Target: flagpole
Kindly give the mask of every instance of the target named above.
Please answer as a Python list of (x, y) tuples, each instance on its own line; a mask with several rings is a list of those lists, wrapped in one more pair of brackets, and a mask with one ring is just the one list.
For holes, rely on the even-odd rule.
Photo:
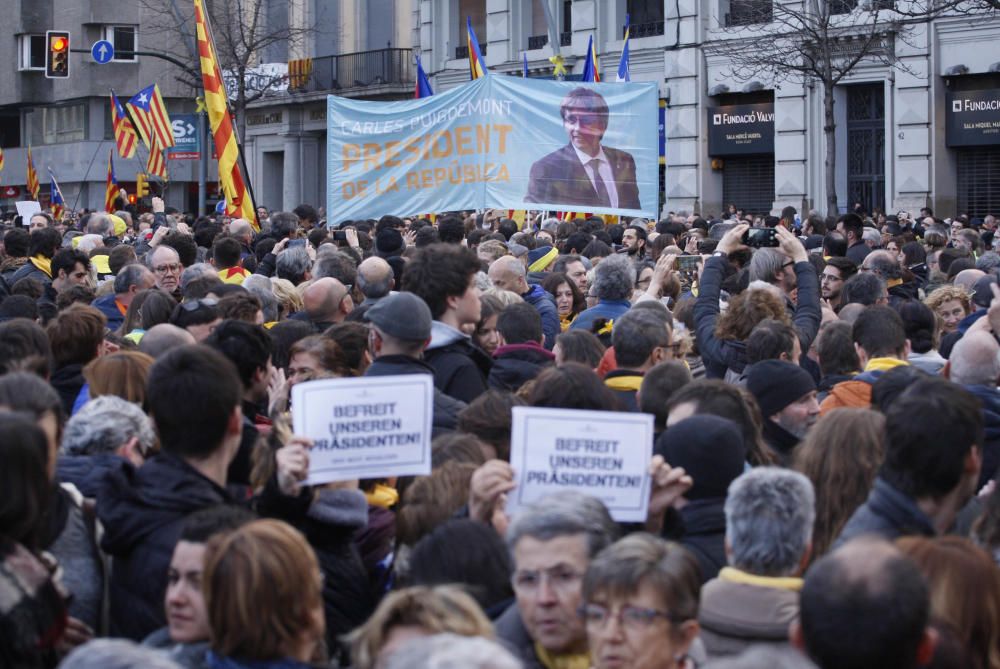
[[(260, 222), (258, 218), (256, 200), (254, 195), (248, 168), (246, 164), (245, 155), (242, 139), (237, 131), (238, 124), (234, 127), (233, 136), (236, 141), (242, 170), (244, 175), (244, 186), (250, 198), (252, 211), (258, 230), (260, 229)], [(218, 59), (218, 51), (215, 45), (214, 32), (207, 7), (203, 5), (204, 21), (208, 40), (215, 52), (215, 63), (221, 78), (221, 65)], [(227, 114), (232, 117), (228, 92), (224, 79), (220, 81), (224, 95)], [(202, 74), (203, 82), (202, 86), (204, 91), (204, 74)], [(207, 103), (207, 90), (206, 92), (206, 105)]]
[(90, 171), (98, 153), (101, 149), (104, 142), (102, 141), (97, 143), (97, 147), (89, 163), (81, 184), (81, 188), (79, 188), (77, 194), (73, 207), (73, 211), (75, 212), (83, 189), (82, 185), (86, 183), (89, 193), (89, 184), (88, 180)]

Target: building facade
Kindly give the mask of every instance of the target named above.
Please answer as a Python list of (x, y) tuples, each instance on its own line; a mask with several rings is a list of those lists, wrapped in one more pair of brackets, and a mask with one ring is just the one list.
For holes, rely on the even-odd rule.
[[(260, 63), (288, 69), (289, 81), (273, 87), (245, 111), (245, 159), (257, 202), (272, 209), (290, 209), (303, 201), (325, 206), (327, 94), (381, 101), (413, 97), (416, 54), (439, 92), (469, 81), (464, 24), (471, 18), (491, 73), (520, 75), (526, 55), (530, 77), (552, 77), (551, 56), (561, 54), (572, 78), (580, 75), (589, 38), (594, 36), (602, 78), (614, 81), (622, 46), (626, 14), (631, 22), (630, 57), (631, 80), (656, 82), (664, 114), (660, 204), (663, 210), (718, 214), (730, 203), (752, 212), (776, 212), (786, 205), (825, 212), (828, 195), (822, 84), (761, 76), (735, 77), (729, 59), (733, 44), (748, 49), (775, 32), (766, 0), (296, 0), (259, 0), (269, 26), (304, 30), (295, 43), (274, 42), (260, 53)], [(929, 21), (910, 21), (905, 36), (886, 30), (879, 58), (863, 59), (835, 88), (834, 189), (841, 212), (855, 203), (892, 212), (930, 206), (940, 215), (1000, 213), (1000, 16), (942, 16)], [(8, 16), (16, 17), (14, 33), (0, 36), (0, 46), (19, 67), (8, 69), (0, 85), (0, 142), (7, 156), (2, 185), (24, 186), (24, 148), (31, 144), (45, 193), (49, 164), (55, 170), (68, 200), (100, 207), (111, 132), (106, 93), (112, 86), (124, 97), (157, 80), (174, 115), (194, 112), (196, 90), (180, 82), (177, 67), (152, 57), (129, 55), (129, 50), (176, 50), (177, 37), (156, 29), (140, 3), (125, 7), (107, 0), (27, 2), (23, 0), (0, 0)], [(99, 37), (121, 42), (119, 58), (107, 65), (96, 65), (88, 53), (72, 53), (70, 79), (47, 81), (40, 70), (38, 37), (55, 28), (71, 30), (74, 48), (87, 48)], [(170, 159), (169, 203), (193, 211), (198, 162)], [(847, 20), (887, 0), (833, 0)], [(128, 185), (144, 164), (134, 161), (116, 161), (119, 179)], [(208, 174), (214, 188), (214, 160)]]

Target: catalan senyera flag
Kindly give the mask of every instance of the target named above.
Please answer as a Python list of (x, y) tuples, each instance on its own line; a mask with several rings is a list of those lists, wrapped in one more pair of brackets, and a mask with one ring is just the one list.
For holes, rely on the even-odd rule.
[(304, 88), (307, 84), (311, 76), (313, 65), (313, 58), (304, 58), (302, 59), (293, 59), (288, 61), (288, 76), (289, 82), (288, 89), (293, 90)]
[(481, 51), (477, 37), (471, 23), (471, 17), (467, 17), (467, 39), (468, 53), (470, 68), (470, 77), (474, 80), (489, 74), (481, 54)]
[(629, 35), (630, 31), (629, 24), (629, 15), (626, 14), (624, 41), (623, 48), (616, 77), (616, 82), (630, 82), (629, 59)]
[(5, 166), (4, 159), (4, 154), (2, 148), (0, 148), (0, 171), (1, 173)]
[(27, 150), (27, 171), (26, 184), (28, 193), (31, 194), (32, 199), (36, 201), (39, 199), (40, 185), (38, 174), (33, 163), (30, 145)]
[(61, 220), (65, 205), (65, 200), (62, 194), (54, 173), (49, 166), (48, 171), (50, 178), (50, 207), (53, 218), (57, 221)]
[(133, 158), (138, 142), (138, 135), (124, 108), (113, 91), (111, 91), (111, 110), (114, 136), (118, 153), (123, 158)]
[(119, 191), (113, 163), (114, 148), (109, 153), (109, 159), (107, 175), (104, 211), (111, 212), (115, 212), (115, 201)]
[(588, 43), (587, 54), (582, 73), (581, 81), (588, 82), (600, 82), (600, 78), (597, 55), (593, 42), (593, 36), (591, 36)]
[(175, 144), (171, 122), (157, 84), (152, 84), (139, 92), (128, 101), (127, 105), (131, 113), (135, 128), (145, 144), (151, 148), (151, 137), (155, 135), (161, 149), (172, 148)]
[(156, 135), (152, 135), (146, 167), (146, 172), (151, 176), (155, 176), (163, 180), (168, 178), (163, 148), (159, 144)]
[(417, 69), (415, 91), (415, 99), (425, 98), (433, 95), (434, 94), (427, 76), (422, 67), (421, 59), (418, 55), (416, 58)]
[(219, 182), (226, 201), (226, 214), (234, 218), (243, 218), (250, 222), (255, 231), (260, 231), (253, 200), (240, 168), (239, 153), (240, 149), (229, 112), (225, 87), (223, 82), (203, 0), (193, 0), (194, 4), (198, 46), (205, 97), (205, 103), (218, 157)]

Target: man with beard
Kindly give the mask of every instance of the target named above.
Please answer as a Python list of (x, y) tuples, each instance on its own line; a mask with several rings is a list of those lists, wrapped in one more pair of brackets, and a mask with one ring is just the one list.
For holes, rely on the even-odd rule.
[(747, 369), (747, 388), (756, 398), (764, 420), (763, 435), (766, 442), (783, 464), (788, 465), (795, 447), (805, 436), (818, 419), (820, 412), (815, 383), (811, 375), (799, 366), (786, 361), (770, 359), (760, 361)]
[(647, 232), (643, 227), (636, 225), (631, 225), (623, 232), (622, 242), (623, 250), (632, 258), (637, 260), (642, 259), (645, 255), (645, 248), (647, 237)]
[(832, 257), (827, 260), (824, 268), (820, 276), (821, 297), (827, 301), (834, 310), (838, 310), (842, 304), (841, 291), (845, 282), (857, 272), (857, 266), (851, 261), (844, 257)]

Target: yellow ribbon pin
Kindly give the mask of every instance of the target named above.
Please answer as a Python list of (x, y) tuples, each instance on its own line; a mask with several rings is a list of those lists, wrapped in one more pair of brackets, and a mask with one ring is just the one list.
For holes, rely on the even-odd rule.
[(564, 63), (564, 59), (562, 55), (555, 55), (550, 57), (549, 56), (549, 60), (554, 66), (554, 70), (553, 75), (557, 77), (560, 76), (564, 76), (567, 72)]

